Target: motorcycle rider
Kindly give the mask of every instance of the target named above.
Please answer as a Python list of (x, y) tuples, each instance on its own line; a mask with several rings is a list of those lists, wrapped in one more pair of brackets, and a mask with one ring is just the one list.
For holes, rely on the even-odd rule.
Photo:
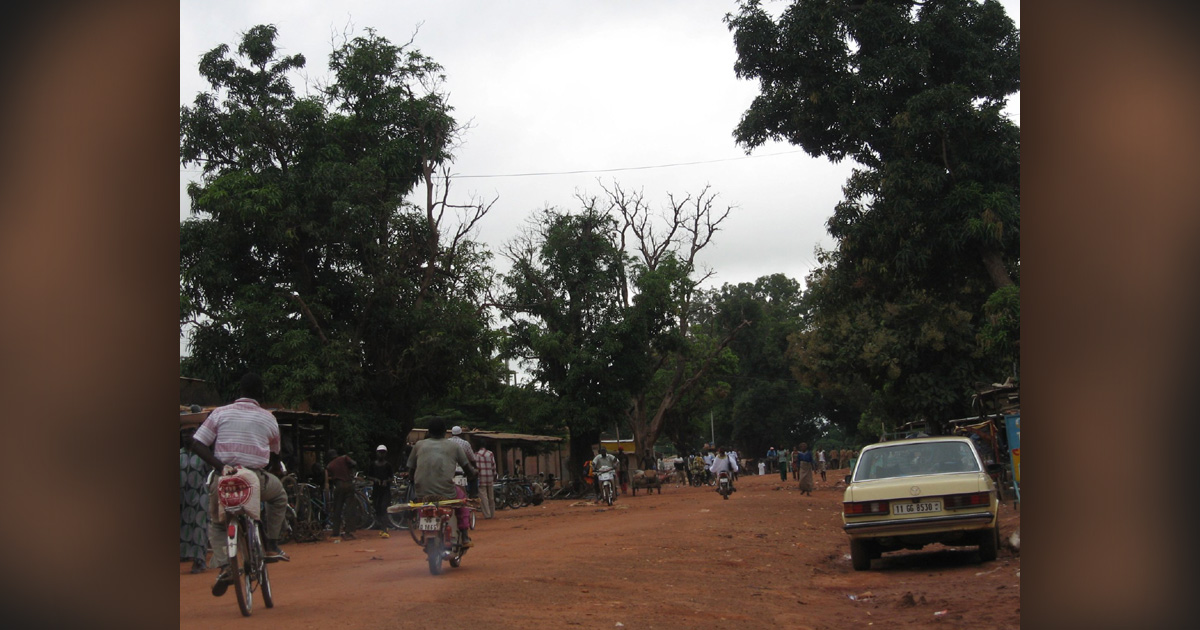
[(616, 490), (615, 481), (619, 466), (618, 459), (614, 456), (609, 454), (605, 446), (601, 445), (599, 448), (599, 453), (592, 459), (592, 469), (596, 479), (595, 484), (596, 492), (598, 499), (600, 495), (599, 478), (599, 474), (607, 469), (611, 469), (614, 473), (614, 502), (616, 499)]
[[(406, 465), (412, 473), (412, 482), (417, 500), (430, 497), (466, 499), (466, 493), (453, 480), (456, 466), (462, 467), (468, 479), (476, 479), (478, 472), (461, 447), (456, 443), (446, 439), (446, 427), (444, 419), (436, 417), (430, 421), (426, 438), (414, 443)], [(471, 547), (472, 543), (468, 533), (470, 529), (470, 509), (464, 505), (455, 509), (464, 547)]]
[[(719, 478), (720, 472), (728, 472), (730, 481), (730, 492), (736, 492), (736, 487), (733, 486), (734, 475), (739, 469), (736, 459), (729, 456), (723, 447), (719, 447), (717, 453), (709, 469), (715, 478)], [(719, 484), (717, 489), (719, 493)]]

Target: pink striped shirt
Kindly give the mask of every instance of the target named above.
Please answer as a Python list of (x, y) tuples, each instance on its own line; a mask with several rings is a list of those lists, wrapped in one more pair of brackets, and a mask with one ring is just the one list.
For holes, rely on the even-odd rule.
[(273, 414), (259, 406), (255, 399), (241, 398), (230, 404), (213, 410), (194, 434), (195, 440), (212, 448), (214, 455), (224, 463), (258, 469), (266, 466), (269, 460), (270, 453), (279, 453), (281, 444), (279, 426)]

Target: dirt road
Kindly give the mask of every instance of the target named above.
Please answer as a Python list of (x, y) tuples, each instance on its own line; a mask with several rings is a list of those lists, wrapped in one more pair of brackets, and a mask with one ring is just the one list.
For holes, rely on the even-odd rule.
[[(622, 496), (613, 507), (573, 501), (547, 501), (540, 506), (498, 511), (495, 520), (479, 519), (472, 548), (459, 569), (446, 567), (444, 576), (431, 576), (422, 553), (404, 530), (382, 540), (372, 531), (360, 531), (358, 540), (285, 545), (293, 561), (271, 566), (276, 607), (266, 610), (258, 599), (251, 619), (241, 619), (232, 590), (216, 599), (209, 592), (216, 573), (188, 574), (189, 564), (180, 564), (180, 627), (209, 630), (231, 624), (265, 629), (442, 628), (508, 629), (608, 628), (772, 628), (924, 627), (936, 624), (976, 628), (1020, 628), (1020, 557), (1005, 543), (996, 561), (980, 564), (972, 548), (929, 547), (884, 555), (865, 573), (851, 570), (847, 538), (840, 525), (843, 472), (830, 474), (811, 497), (801, 496), (792, 480), (783, 485), (778, 475), (742, 476), (736, 493), (727, 501), (708, 488), (664, 486), (661, 494)], [(1001, 533), (1004, 540), (1020, 527), (1019, 510), (1008, 502), (1001, 507)]]

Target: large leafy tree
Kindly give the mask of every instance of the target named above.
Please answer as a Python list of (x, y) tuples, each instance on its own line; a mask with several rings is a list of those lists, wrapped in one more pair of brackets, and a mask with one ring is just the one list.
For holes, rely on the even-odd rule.
[(688, 423), (700, 401), (710, 401), (721, 391), (714, 377), (731, 369), (733, 358), (727, 347), (748, 322), (740, 322), (716, 334), (692, 328), (704, 311), (697, 288), (714, 273), (700, 268), (697, 257), (708, 246), (733, 208), (717, 204), (717, 195), (708, 188), (680, 198), (670, 194), (662, 212), (654, 212), (641, 192), (626, 191), (616, 184), (604, 189), (608, 211), (620, 220), (622, 245), (633, 250), (634, 264), (623, 296), (626, 309), (626, 349), (632, 377), (628, 387), (629, 404), (626, 414), (638, 452), (649, 455), (670, 422)]
[(569, 429), (571, 473), (576, 480), (603, 428), (624, 412), (627, 372), (622, 371), (622, 293), (628, 258), (619, 246), (616, 221), (606, 213), (589, 207), (574, 215), (549, 208), (534, 214), (525, 233), (506, 244), (505, 254), (512, 264), (504, 279), (506, 290), (500, 304), (509, 320), (507, 350), (531, 371), (532, 380), (523, 393), (515, 392), (507, 400), (549, 424), (556, 418)]
[(780, 273), (758, 278), (755, 282), (724, 286), (712, 295), (712, 326), (719, 331), (733, 330), (744, 322), (750, 322), (731, 342), (729, 348), (737, 358), (737, 371), (726, 379), (730, 382), (729, 394), (721, 406), (721, 415), (727, 419), (730, 440), (745, 453), (760, 457), (771, 446), (793, 445), (801, 441), (813, 442), (820, 432), (825, 411), (819, 394), (793, 379), (787, 354), (790, 335), (798, 331), (802, 323), (802, 288), (799, 282)]
[(774, 138), (801, 145), (808, 153), (837, 160), (849, 157), (859, 165), (844, 188), (846, 196), (827, 223), (837, 247), (819, 255), (822, 266), (810, 279), (809, 317), (793, 348), (801, 378), (865, 412), (869, 423), (943, 419), (960, 412), (975, 380), (989, 377), (1012, 360), (993, 350), (1016, 347), (1001, 342), (982, 349), (976, 338), (988, 296), (1003, 288), (1009, 296), (1019, 274), (1019, 129), (1001, 113), (1006, 98), (1020, 87), (1019, 33), (998, 2), (965, 0), (935, 2), (856, 0), (796, 0), (775, 19), (756, 1), (743, 2), (737, 14), (726, 17), (738, 50), (737, 75), (758, 80), (761, 91), (734, 132), (739, 142), (750, 149)]
[[(448, 203), (448, 190), (435, 184), (433, 172), (447, 165), (458, 128), (439, 89), (440, 66), (406, 45), (398, 47), (372, 31), (346, 41), (330, 55), (331, 78), (315, 95), (297, 95), (288, 77), (305, 63), (302, 55), (280, 56), (274, 26), (262, 25), (245, 32), (235, 52), (223, 44), (203, 56), (198, 68), (211, 87), (180, 111), (180, 162), (202, 167), (202, 180), (189, 186), (192, 216), (180, 225), (181, 333), (185, 324), (193, 331), (188, 372), (225, 384), (248, 368), (262, 372), (274, 397), (289, 403), (304, 402), (362, 420), (356, 435), (405, 434), (421, 401), (441, 396), (470, 375), (493, 371), (486, 320), (478, 306), (487, 285), (487, 255), (467, 234), (488, 209), (483, 203), (463, 208)], [(424, 185), (425, 207), (413, 206), (404, 199)]]
[(531, 232), (507, 246), (506, 255), (512, 261), (503, 308), (510, 322), (511, 351), (530, 363), (535, 382), (555, 396), (571, 433), (572, 462), (581, 463), (603, 430), (624, 420), (629, 425), (639, 453), (649, 453), (672, 418), (684, 423), (687, 415), (670, 413), (687, 395), (707, 387), (706, 377), (720, 360), (734, 330), (721, 340), (699, 339), (690, 330), (696, 311), (693, 299), (698, 281), (696, 256), (709, 242), (729, 210), (718, 211), (708, 190), (671, 201), (662, 214), (652, 212), (640, 193), (627, 192), (615, 184), (601, 197), (578, 196), (583, 209), (575, 214), (550, 209), (534, 217)]

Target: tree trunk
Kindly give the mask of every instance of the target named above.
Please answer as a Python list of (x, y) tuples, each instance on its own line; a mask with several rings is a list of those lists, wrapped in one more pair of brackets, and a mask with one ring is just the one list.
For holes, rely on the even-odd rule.
[(984, 248), (981, 253), (981, 259), (996, 289), (1012, 286), (1014, 283), (1008, 273), (999, 251), (991, 248)]
[(571, 486), (577, 488), (584, 483), (583, 477), (584, 463), (592, 460), (594, 456), (592, 447), (599, 442), (600, 434), (598, 430), (579, 433), (571, 431), (569, 442), (569, 456), (567, 465)]

